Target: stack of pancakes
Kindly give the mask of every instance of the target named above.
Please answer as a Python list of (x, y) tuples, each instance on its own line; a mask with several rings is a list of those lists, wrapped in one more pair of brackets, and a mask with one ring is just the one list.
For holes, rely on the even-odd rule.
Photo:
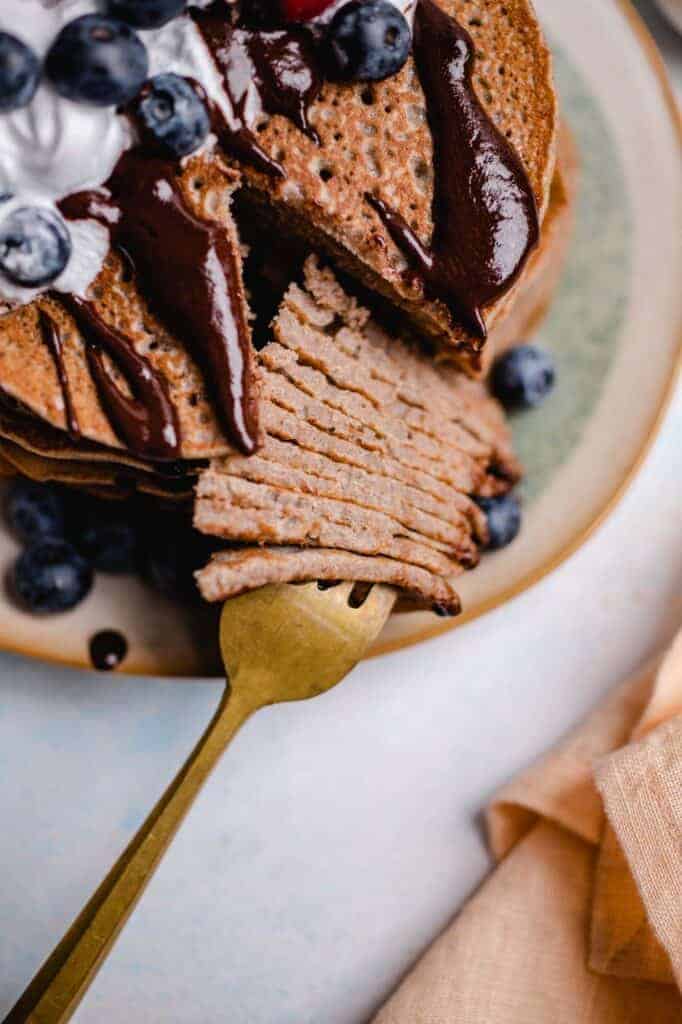
[(196, 491), (195, 524), (199, 531), (241, 544), (239, 549), (218, 554), (199, 576), (200, 591), (209, 600), (222, 600), (264, 583), (312, 579), (391, 583), (447, 615), (460, 611), (453, 579), (478, 563), (479, 547), (486, 542), (486, 520), (473, 498), (504, 494), (520, 476), (502, 411), (480, 384), (451, 368), (439, 369), (415, 346), (387, 334), (339, 285), (334, 276), (311, 257), (304, 268), (304, 287), (290, 286), (273, 326), (273, 339), (258, 353), (261, 371), (261, 415), (266, 437), (257, 455), (217, 458), (201, 473)]
[[(211, 397), (211, 389), (180, 335), (159, 319), (124, 256), (112, 250), (88, 297), (101, 319), (127, 336), (165, 382), (181, 428), (180, 457), (171, 463), (150, 460), (128, 450), (112, 428), (89, 370), (83, 337), (58, 296), (50, 295), (0, 316), (0, 455), (2, 469), (118, 498), (136, 489), (167, 499), (195, 501), (195, 527), (225, 540), (228, 545), (198, 577), (206, 600), (220, 600), (270, 581), (316, 579), (384, 580), (449, 613), (459, 608), (453, 578), (475, 565), (486, 536), (485, 519), (474, 499), (505, 492), (520, 476), (503, 414), (480, 382), (496, 352), (524, 337), (546, 310), (559, 273), (569, 231), (575, 183), (575, 161), (567, 134), (560, 133), (550, 57), (529, 0), (509, 0), (503, 5), (474, 0), (438, 0), (472, 35), (476, 49), (475, 92), (496, 126), (515, 148), (531, 182), (541, 222), (541, 242), (511, 290), (485, 311), (488, 341), (470, 334), (438, 299), (429, 298), (366, 196), (381, 196), (427, 244), (432, 230), (433, 148), (419, 81), (412, 58), (396, 76), (375, 84), (325, 82), (309, 114), (319, 145), (288, 120), (275, 115), (259, 126), (258, 143), (286, 172), (275, 179), (223, 153), (192, 157), (184, 163), (181, 182), (186, 203), (200, 217), (222, 225), (236, 253), (247, 255), (240, 241), (240, 217), (247, 218), (249, 243), (267, 254), (272, 225), (318, 255), (272, 276), (287, 279), (278, 314), (257, 357), (256, 369), (262, 438), (256, 455), (239, 455), (229, 443)], [(41, 311), (47, 311), (59, 329), (67, 388), (41, 328)], [(131, 392), (116, 367), (104, 356), (105, 366), (124, 394)], [(392, 314), (390, 333), (379, 325), (388, 308)], [(231, 200), (238, 190), (240, 215), (235, 218)], [(328, 265), (345, 274), (343, 290)], [(245, 316), (249, 297), (249, 281), (242, 287)]]
[[(430, 338), (469, 372), (480, 371), (483, 343), (458, 324), (443, 304), (428, 298), (418, 275), (406, 275), (407, 262), (365, 197), (371, 194), (391, 205), (423, 241), (429, 241), (433, 230), (432, 208), (434, 195), (433, 146), (425, 99), (412, 56), (398, 74), (381, 82), (348, 85), (325, 81), (309, 119), (320, 140), (319, 146), (284, 118), (272, 118), (258, 134), (259, 144), (283, 166), (286, 175), (279, 181), (243, 166), (245, 194), (260, 216), (306, 239), (312, 249), (322, 249), (335, 263), (406, 315), (421, 336)], [(501, 134), (511, 142), (522, 162), (534, 192), (541, 224), (548, 216), (557, 164), (559, 117), (550, 56), (530, 0), (491, 3), (480, 0), (439, 0), (439, 5), (470, 33), (475, 47), (474, 87), (479, 100)], [(493, 334), (541, 268), (535, 263), (503, 298), (484, 312), (489, 334)], [(552, 257), (545, 250), (541, 262)]]
[[(162, 496), (190, 498), (200, 463), (230, 451), (202, 373), (180, 337), (175, 337), (151, 310), (124, 257), (112, 249), (105, 266), (92, 286), (90, 299), (101, 320), (125, 334), (165, 382), (180, 424), (181, 458), (173, 462), (152, 461), (130, 452), (115, 434), (90, 373), (84, 341), (74, 321), (55, 294), (0, 316), (0, 388), (3, 394), (0, 415), (0, 455), (20, 472), (35, 478), (74, 484), (114, 496), (127, 494), (133, 488)], [(231, 196), (239, 177), (219, 160), (196, 157), (187, 162), (182, 175), (183, 194), (192, 212), (221, 224), (238, 245), (235, 225), (230, 212)], [(68, 398), (40, 326), (40, 311), (47, 311), (59, 329), (63, 363), (68, 383)], [(128, 387), (115, 366), (104, 357), (109, 373), (124, 393)], [(69, 398), (79, 437), (69, 436)]]

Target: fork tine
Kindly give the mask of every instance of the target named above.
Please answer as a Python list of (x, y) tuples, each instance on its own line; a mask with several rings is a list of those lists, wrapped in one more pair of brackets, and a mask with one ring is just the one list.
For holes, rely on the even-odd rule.
[[(328, 607), (341, 608), (347, 609), (348, 613), (353, 615), (361, 613), (369, 629), (372, 621), (379, 618), (383, 615), (387, 617), (395, 603), (396, 593), (394, 589), (386, 585), (377, 583), (364, 583), (356, 581), (347, 581), (328, 589), (320, 590), (315, 583), (316, 599), (329, 602)], [(356, 588), (368, 588), (366, 596), (358, 603), (354, 603), (353, 598)]]
[(364, 582), (356, 582), (349, 598), (349, 604), (351, 608), (356, 609), (361, 607), (366, 601), (372, 589), (373, 585), (372, 583)]
[(396, 600), (396, 591), (394, 588), (384, 584), (373, 584), (368, 595), (357, 611), (370, 617), (388, 616), (394, 605)]
[(355, 584), (352, 582), (342, 582), (333, 587), (320, 589), (316, 581), (314, 588), (319, 595), (319, 599), (330, 602), (338, 606), (347, 605)]
[[(335, 581), (330, 585), (325, 585), (327, 581), (314, 581), (316, 582), (288, 584), (298, 590), (308, 591), (311, 595), (315, 594), (317, 601), (331, 602), (335, 606), (347, 606), (350, 611), (357, 611), (367, 609), (366, 613), (370, 616), (384, 607), (392, 606), (395, 600), (395, 593), (394, 589), (384, 584), (358, 581)], [(358, 603), (354, 601), (355, 593), (360, 590)]]

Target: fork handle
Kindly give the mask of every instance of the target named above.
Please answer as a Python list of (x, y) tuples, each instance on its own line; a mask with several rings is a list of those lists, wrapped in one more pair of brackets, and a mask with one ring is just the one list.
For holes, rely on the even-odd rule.
[(232, 697), (228, 684), (218, 708), (206, 730), (187, 760), (118, 860), (5, 1019), (4, 1024), (62, 1024), (70, 1019), (132, 911), (203, 784), (231, 739), (256, 708), (235, 693)]

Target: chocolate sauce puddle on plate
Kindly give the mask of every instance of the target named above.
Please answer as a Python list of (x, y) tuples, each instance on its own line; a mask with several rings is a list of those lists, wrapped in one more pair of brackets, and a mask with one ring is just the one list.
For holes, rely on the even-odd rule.
[(268, 173), (283, 177), (283, 168), (263, 151), (258, 143), (253, 130), (264, 113), (286, 117), (315, 142), (319, 140), (309, 121), (309, 110), (319, 93), (322, 83), (313, 37), (305, 29), (294, 27), (270, 30), (232, 25), (229, 10), (219, 2), (204, 10), (193, 9), (192, 16), (221, 74), (231, 110), (222, 114), (224, 121), (218, 132), (219, 140), (227, 151)]
[[(175, 164), (136, 148), (125, 152), (104, 188), (108, 191), (78, 193), (59, 203), (62, 213), (69, 219), (95, 218), (109, 229), (113, 243), (124, 249), (140, 277), (145, 291), (164, 323), (182, 338), (203, 370), (231, 441), (246, 455), (255, 452), (258, 439), (258, 418), (253, 369), (253, 354), (248, 327), (244, 316), (237, 256), (227, 232), (221, 226), (198, 218), (187, 208), (178, 183)], [(174, 454), (156, 457), (177, 457), (179, 446), (175, 446)]]
[(126, 639), (120, 632), (113, 630), (103, 630), (94, 635), (91, 639), (89, 645), (90, 657), (93, 667), (99, 671), (113, 671), (123, 662), (128, 652), (128, 643)]
[(46, 310), (40, 309), (38, 314), (41, 333), (43, 340), (51, 355), (53, 360), (62, 394), (68, 435), (73, 442), (77, 442), (81, 437), (80, 429), (72, 398), (70, 386), (64, 360), (63, 345), (59, 326)]
[(472, 80), (476, 49), (470, 35), (432, 0), (419, 0), (414, 21), (413, 54), (426, 102), (427, 115), (433, 141), (434, 166), (433, 233), (430, 246), (423, 245), (403, 218), (379, 197), (367, 195), (367, 200), (381, 217), (391, 237), (422, 275), (427, 293), (445, 303), (455, 318), (481, 340), (487, 335), (482, 309), (510, 289), (539, 239), (539, 219), (533, 191), (519, 156), (491, 121), (475, 93)]

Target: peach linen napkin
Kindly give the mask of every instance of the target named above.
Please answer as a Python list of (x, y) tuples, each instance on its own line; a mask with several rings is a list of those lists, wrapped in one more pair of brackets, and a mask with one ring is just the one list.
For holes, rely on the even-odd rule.
[(411, 972), (375, 1019), (374, 1024), (670, 1024), (682, 1023), (682, 667), (682, 632), (665, 658), (616, 690), (565, 742), (498, 794), (487, 812), (488, 838), (498, 868)]

